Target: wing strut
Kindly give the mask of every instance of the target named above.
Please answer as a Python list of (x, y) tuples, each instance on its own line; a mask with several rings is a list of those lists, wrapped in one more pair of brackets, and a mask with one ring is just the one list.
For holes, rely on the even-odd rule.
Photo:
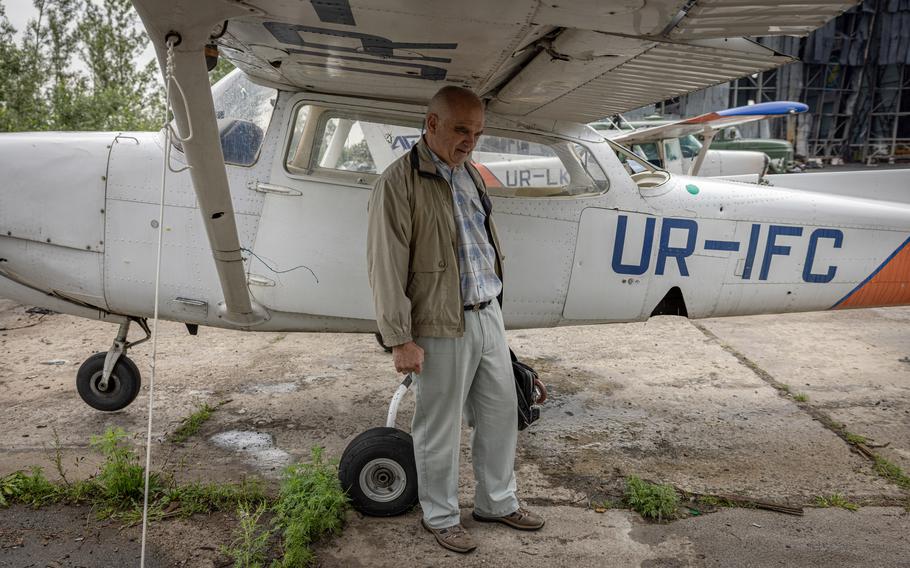
[[(133, 0), (156, 48), (161, 68), (165, 69), (168, 38), (178, 38), (173, 50), (173, 76), (181, 88), (183, 96), (171, 89), (171, 98), (175, 120), (181, 133), (193, 132), (191, 138), (183, 144), (200, 211), (202, 215), (225, 301), (219, 307), (219, 317), (237, 325), (254, 325), (268, 319), (268, 312), (251, 298), (248, 288), (229, 185), (225, 169), (205, 59), (204, 49), (215, 23), (233, 15), (224, 13), (241, 9), (216, 2), (203, 0), (197, 3), (175, 2), (176, 6), (161, 6), (150, 0)], [(210, 4), (211, 11), (199, 4)]]
[(701, 166), (706, 156), (712, 141), (718, 131), (709, 125), (706, 125), (703, 132), (703, 138), (704, 136), (703, 144), (695, 160), (692, 165), (688, 175), (693, 176), (697, 176)]

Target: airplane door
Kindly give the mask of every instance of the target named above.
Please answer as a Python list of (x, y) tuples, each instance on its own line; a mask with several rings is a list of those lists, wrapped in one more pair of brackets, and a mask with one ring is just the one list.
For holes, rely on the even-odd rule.
[(652, 216), (639, 213), (595, 208), (587, 208), (582, 212), (571, 278), (563, 315), (568, 320), (619, 321), (637, 320), (641, 318), (648, 289), (651, 259), (655, 233), (656, 219)]
[(365, 119), (360, 112), (303, 106), (298, 108), (294, 124), (296, 147), (288, 151), (287, 159), (276, 159), (268, 184), (259, 183), (258, 190), (266, 193), (254, 251), (257, 257), (250, 258), (250, 288), (257, 301), (271, 310), (357, 319), (375, 319), (372, 296), (368, 280), (366, 254), (367, 208), (372, 186), (379, 173), (412, 143), (410, 133), (378, 131), (380, 120)]
[(370, 194), (369, 187), (295, 179), (286, 175), (277, 175), (263, 189), (268, 192), (265, 199), (254, 251), (258, 257), (250, 260), (249, 288), (256, 300), (271, 310), (362, 319), (374, 319), (371, 290), (368, 282), (365, 257), (366, 243), (367, 205)]

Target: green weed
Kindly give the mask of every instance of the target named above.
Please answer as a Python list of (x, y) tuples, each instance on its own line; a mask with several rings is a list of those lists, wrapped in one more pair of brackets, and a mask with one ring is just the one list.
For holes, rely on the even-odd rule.
[(866, 437), (848, 432), (845, 432), (845, 439), (848, 443), (856, 445), (857, 444), (865, 444), (869, 441)]
[(286, 468), (282, 481), (278, 501), (274, 507), (275, 515), (274, 522), (283, 539), (284, 555), (279, 566), (296, 568), (311, 565), (315, 559), (310, 545), (325, 534), (337, 534), (341, 531), (344, 513), (348, 506), (348, 501), (338, 479), (336, 465), (322, 462), (322, 448), (313, 448), (312, 453), (312, 462), (308, 464), (296, 464)]
[(260, 503), (252, 510), (248, 504), (241, 504), (238, 508), (239, 527), (234, 531), (234, 539), (229, 545), (220, 547), (221, 552), (232, 559), (234, 568), (261, 568), (265, 565), (268, 542), (272, 531), (260, 527), (260, 519), (268, 508), (266, 503)]
[(833, 507), (837, 507), (852, 511), (856, 511), (859, 507), (855, 504), (848, 501), (843, 495), (836, 493), (829, 496), (820, 496), (816, 497), (816, 506), (824, 508)]
[(257, 480), (244, 480), (238, 484), (201, 484), (197, 483), (171, 488), (161, 500), (163, 505), (167, 506), (173, 503), (179, 505), (179, 516), (187, 517), (194, 514), (233, 510), (239, 508), (249, 509), (267, 503), (269, 499), (261, 482)]
[(734, 507), (738, 505), (728, 499), (711, 495), (700, 495), (696, 500), (697, 503), (701, 505), (715, 507)]
[(910, 489), (910, 478), (904, 473), (900, 467), (877, 455), (874, 461), (874, 468), (879, 475), (895, 483), (905, 489)]
[(44, 475), (42, 468), (33, 466), (30, 473), (20, 471), (14, 472), (0, 479), (0, 506), (7, 506), (11, 503), (19, 503), (36, 507), (58, 502), (65, 497), (65, 491), (47, 479)]
[(669, 485), (654, 484), (642, 480), (636, 476), (629, 476), (627, 480), (626, 501), (629, 506), (643, 517), (660, 521), (674, 519), (677, 513), (678, 496), (674, 488)]
[(809, 399), (808, 395), (807, 395), (803, 393), (798, 393), (793, 396), (793, 399), (797, 402), (807, 402)]
[(790, 386), (787, 384), (781, 384), (779, 388), (780, 388), (780, 390), (786, 393), (789, 393), (790, 391)]
[[(222, 552), (233, 559), (235, 566), (246, 568), (260, 568), (265, 565), (269, 540), (273, 534), (280, 535), (284, 551), (283, 558), (272, 563), (272, 568), (308, 566), (316, 560), (311, 545), (323, 536), (340, 532), (349, 502), (338, 481), (336, 464), (323, 462), (322, 448), (313, 448), (311, 463), (293, 465), (285, 470), (277, 502), (268, 496), (262, 483), (257, 480), (245, 480), (238, 484), (191, 484), (178, 486), (170, 476), (154, 473), (149, 476), (149, 519), (154, 520), (175, 516), (187, 517), (198, 513), (237, 510), (240, 523), (234, 539)], [(120, 427), (91, 438), (91, 446), (105, 456), (99, 470), (91, 479), (69, 483), (66, 479), (61, 460), (55, 460), (62, 482), (51, 482), (38, 467), (0, 477), (0, 508), (16, 503), (37, 507), (55, 503), (89, 503), (97, 508), (101, 517), (114, 517), (131, 524), (141, 521), (144, 492), (144, 469), (136, 452), (127, 445), (126, 434)], [(265, 514), (274, 514), (272, 529), (260, 528)]]
[[(105, 459), (98, 474), (94, 478), (100, 490), (100, 497), (106, 507), (112, 510), (123, 510), (142, 505), (144, 495), (145, 471), (135, 451), (124, 442), (127, 436), (123, 429), (108, 429), (102, 436), (92, 436), (90, 445), (104, 455)], [(153, 472), (149, 477), (149, 497), (151, 502), (165, 490), (161, 475)]]
[(219, 408), (221, 404), (211, 407), (207, 403), (203, 403), (196, 411), (182, 421), (181, 425), (170, 437), (171, 442), (177, 444), (182, 443), (197, 433), (202, 425), (211, 418), (213, 412)]

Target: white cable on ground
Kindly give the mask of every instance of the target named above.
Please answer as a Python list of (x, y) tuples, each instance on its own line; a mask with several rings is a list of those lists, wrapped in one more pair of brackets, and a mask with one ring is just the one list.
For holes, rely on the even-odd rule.
[[(177, 38), (167, 38), (167, 60), (165, 76), (166, 89), (165, 108), (165, 141), (161, 182), (160, 203), (158, 222), (158, 233), (157, 254), (155, 275), (154, 312), (152, 329), (151, 370), (148, 391), (148, 415), (144, 480), (144, 496), (142, 522), (140, 568), (144, 568), (145, 564), (148, 520), (149, 485), (150, 476), (153, 415), (153, 397), (156, 366), (157, 340), (157, 331), (159, 315), (159, 299), (160, 277), (164, 225), (164, 211), (166, 180), (172, 131), (168, 120), (171, 108), (170, 100), (171, 88), (171, 83), (176, 81), (173, 77), (173, 48)], [(182, 95), (183, 90), (178, 87)]]

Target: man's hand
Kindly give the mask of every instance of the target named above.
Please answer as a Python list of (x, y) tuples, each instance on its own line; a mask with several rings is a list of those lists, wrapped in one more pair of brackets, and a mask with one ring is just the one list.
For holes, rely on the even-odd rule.
[(409, 372), (421, 373), (424, 360), (424, 350), (418, 345), (412, 341), (407, 343), (392, 347), (393, 359), (396, 370), (400, 373), (411, 373)]

